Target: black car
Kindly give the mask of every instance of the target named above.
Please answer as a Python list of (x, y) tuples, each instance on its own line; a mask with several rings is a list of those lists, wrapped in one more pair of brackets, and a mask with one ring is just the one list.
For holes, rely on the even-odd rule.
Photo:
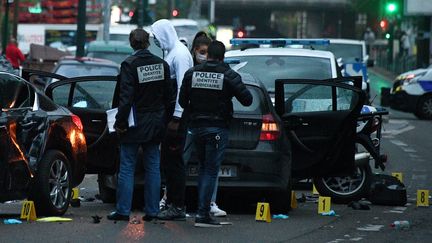
[[(286, 211), (290, 205), (291, 181), (292, 173), (298, 178), (350, 175), (355, 169), (354, 161), (356, 124), (364, 99), (364, 95), (359, 87), (346, 84), (360, 81), (346, 78), (327, 80), (277, 80), (275, 87), (275, 106), (272, 105), (272, 101), (264, 86), (251, 75), (241, 73), (243, 80), (255, 98), (251, 107), (244, 107), (234, 100), (234, 117), (231, 123), (229, 145), (220, 172), (220, 187), (255, 189), (268, 192), (278, 192), (269, 197), (272, 202), (272, 211)], [(119, 161), (117, 135), (108, 133), (105, 111), (112, 108), (114, 103), (113, 99), (116, 88), (116, 76), (95, 76), (64, 79), (50, 85), (45, 92), (56, 103), (66, 107), (75, 114), (81, 117), (88, 146), (88, 156), (89, 160), (88, 173), (98, 173), (100, 194), (103, 201), (108, 202), (115, 200), (116, 173)], [(188, 165), (188, 186), (196, 186), (197, 162), (193, 153)], [(135, 178), (136, 184), (143, 184), (144, 175), (139, 174), (143, 171), (139, 167)], [(49, 75), (44, 72), (39, 75)], [(136, 165), (141, 168), (141, 162)], [(31, 75), (38, 75), (36, 71)]]
[(0, 198), (0, 202), (29, 198), (35, 202), (37, 215), (63, 215), (68, 208), (71, 198), (71, 189), (81, 183), (85, 175), (87, 147), (80, 118), (61, 106), (58, 106), (37, 89), (34, 85), (19, 77), (12, 74), (0, 72)]

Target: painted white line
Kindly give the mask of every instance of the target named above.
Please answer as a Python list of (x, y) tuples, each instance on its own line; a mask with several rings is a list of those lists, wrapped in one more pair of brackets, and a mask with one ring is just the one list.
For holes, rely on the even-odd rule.
[(391, 119), (390, 118), (389, 123), (394, 124), (408, 124), (408, 121), (406, 120), (400, 119), (402, 120), (395, 119)]
[(368, 224), (362, 227), (358, 227), (357, 230), (362, 231), (373, 231), (377, 232), (381, 230), (384, 226), (385, 225), (378, 225)]
[(412, 176), (412, 180), (427, 180), (427, 175), (417, 175), (413, 174)]
[(392, 133), (394, 135), (399, 135), (403, 133), (414, 129), (416, 127), (414, 126), (408, 126), (404, 128), (399, 130)]
[(416, 154), (409, 153), (408, 155), (413, 158), (419, 158), (420, 156)]
[(415, 149), (407, 148), (402, 148), (403, 151), (407, 153), (416, 153), (417, 151)]
[(399, 140), (390, 140), (390, 142), (398, 146), (403, 146), (404, 147), (409, 146), (407, 144)]
[(362, 237), (357, 237), (355, 238), (351, 238), (350, 241), (359, 241), (363, 239)]

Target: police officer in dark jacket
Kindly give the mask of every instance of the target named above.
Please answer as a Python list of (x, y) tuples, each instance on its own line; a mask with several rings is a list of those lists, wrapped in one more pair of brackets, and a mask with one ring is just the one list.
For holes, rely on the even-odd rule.
[(179, 99), (179, 104), (186, 110), (189, 117), (188, 134), (191, 134), (193, 145), (197, 151), (200, 162), (200, 166), (198, 182), (198, 212), (195, 219), (195, 227), (220, 227), (220, 224), (210, 217), (210, 202), (220, 165), (223, 159), (225, 149), (228, 143), (229, 128), (228, 128), (233, 112), (232, 98), (236, 97), (241, 104), (249, 107), (252, 103), (252, 95), (242, 82), (240, 75), (231, 69), (228, 65), (223, 62), (225, 51), (225, 47), (223, 43), (218, 41), (213, 41), (208, 47), (208, 61), (191, 69), (186, 72), (181, 88)]
[[(144, 154), (145, 182), (145, 213), (144, 220), (153, 220), (159, 211), (160, 185), (160, 156), (159, 145), (165, 134), (167, 119), (167, 115), (173, 112), (176, 99), (176, 90), (172, 90), (174, 86), (170, 80), (170, 73), (168, 63), (148, 51), (149, 41), (149, 34), (142, 29), (135, 29), (130, 33), (129, 40), (134, 53), (125, 60), (121, 65), (119, 81), (119, 104), (114, 127), (120, 139), (120, 168), (118, 176), (117, 197), (116, 211), (107, 216), (109, 220), (129, 220), (134, 184), (134, 173), (138, 150), (141, 145)], [(132, 111), (136, 125), (129, 124), (129, 117)]]

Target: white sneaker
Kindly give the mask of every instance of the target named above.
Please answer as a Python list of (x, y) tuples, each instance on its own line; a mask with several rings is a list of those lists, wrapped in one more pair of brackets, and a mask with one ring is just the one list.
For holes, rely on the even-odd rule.
[(161, 211), (167, 208), (166, 201), (166, 199), (164, 198), (162, 198), (159, 203), (159, 207)]
[(217, 205), (217, 204), (212, 202), (210, 205), (210, 213), (214, 215), (216, 217), (223, 217), (227, 215), (227, 213), (223, 210), (220, 209)]

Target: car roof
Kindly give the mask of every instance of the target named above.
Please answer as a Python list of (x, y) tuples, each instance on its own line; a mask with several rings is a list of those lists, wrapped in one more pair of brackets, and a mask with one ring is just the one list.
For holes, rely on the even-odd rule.
[(188, 19), (169, 19), (169, 20), (173, 25), (174, 26), (182, 26), (189, 25), (198, 26), (198, 22), (194, 20)]
[(297, 56), (316, 57), (334, 59), (333, 53), (326, 51), (315, 50), (295, 48), (269, 48), (263, 47), (261, 48), (251, 48), (243, 50), (233, 50), (226, 52), (225, 57), (246, 56), (272, 55), (277, 56)]
[(60, 59), (59, 64), (79, 64), (94, 65), (113, 66), (118, 67), (118, 64), (112, 61), (105, 59), (97, 58), (85, 57), (65, 56)]
[(133, 50), (130, 46), (129, 43), (127, 43), (123, 41), (107, 41), (109, 42), (101, 41), (94, 41), (90, 42), (87, 48), (87, 52), (114, 52), (127, 53), (129, 54), (133, 52)]
[(362, 45), (365, 44), (365, 41), (361, 40), (347, 39), (327, 39), (331, 42), (329, 43), (340, 44), (358, 44)]

